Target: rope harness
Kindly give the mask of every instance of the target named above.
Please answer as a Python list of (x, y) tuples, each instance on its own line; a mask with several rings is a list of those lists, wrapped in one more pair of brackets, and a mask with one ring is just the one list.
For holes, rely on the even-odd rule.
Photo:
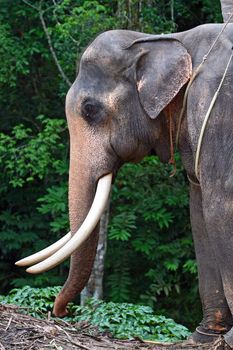
[(213, 97), (207, 112), (204, 119), (201, 129), (198, 141), (196, 153), (195, 162), (195, 175), (198, 180), (199, 180), (199, 161), (202, 143), (208, 120), (209, 120), (210, 114), (216, 101), (217, 97), (222, 86), (228, 70), (230, 64), (233, 56), (233, 50), (232, 52), (229, 59), (225, 69), (224, 73), (217, 89)]
[[(232, 51), (221, 80), (215, 93), (212, 99), (209, 107), (206, 114), (203, 122), (198, 140), (197, 149), (195, 159), (195, 175), (198, 181), (199, 182), (192, 181), (188, 175), (188, 179), (191, 183), (195, 185), (200, 186), (199, 171), (199, 161), (202, 144), (204, 135), (206, 128), (207, 123), (216, 100), (222, 86), (228, 70), (230, 64), (233, 56), (233, 51)], [(203, 58), (202, 61), (193, 73), (193, 74), (189, 82), (185, 91), (182, 108), (178, 120), (178, 124), (176, 138), (176, 150), (178, 147), (179, 140), (181, 125), (186, 107), (188, 94), (190, 88), (193, 82), (197, 76), (200, 72), (202, 67), (209, 56), (211, 52), (217, 43), (221, 35), (230, 21), (233, 15), (233, 12), (231, 14), (214, 41), (206, 54)], [(171, 131), (170, 133), (170, 140), (171, 138)], [(174, 170), (172, 174), (174, 176)]]
[(169, 164), (171, 164), (173, 168), (173, 169), (169, 177), (173, 177), (176, 173), (176, 163), (174, 153), (173, 135), (174, 131), (174, 126), (171, 109), (171, 105), (169, 103), (168, 110), (168, 118), (169, 128), (170, 146), (170, 155)]

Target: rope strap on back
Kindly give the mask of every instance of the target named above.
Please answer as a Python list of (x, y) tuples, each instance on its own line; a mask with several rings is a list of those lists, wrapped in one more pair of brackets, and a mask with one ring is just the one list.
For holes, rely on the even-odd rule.
[(228, 70), (230, 64), (233, 56), (233, 51), (232, 51), (221, 80), (215, 93), (212, 99), (209, 107), (204, 119), (201, 129), (198, 141), (196, 154), (195, 161), (195, 174), (197, 179), (199, 180), (199, 161), (202, 144), (203, 139), (206, 128), (207, 123), (209, 119), (210, 115), (216, 101), (218, 95), (222, 86)]
[[(217, 43), (221, 35), (232, 18), (233, 17), (233, 13), (231, 13), (228, 19), (207, 52), (203, 57), (202, 61), (193, 73), (193, 74), (189, 82), (185, 91), (182, 108), (178, 120), (178, 124), (176, 138), (176, 150), (178, 147), (181, 125), (186, 107), (188, 94), (190, 88), (193, 82), (197, 76), (200, 72), (202, 67), (209, 56), (211, 52)], [(233, 56), (233, 51), (232, 51), (221, 80), (217, 89), (212, 99), (209, 107), (206, 114), (202, 125), (200, 134), (198, 140), (197, 149), (195, 159), (195, 175), (199, 182), (199, 161), (202, 143), (208, 120), (211, 112), (215, 103), (220, 90), (222, 86), (228, 70), (230, 64)], [(197, 186), (199, 184), (195, 182), (188, 180)]]

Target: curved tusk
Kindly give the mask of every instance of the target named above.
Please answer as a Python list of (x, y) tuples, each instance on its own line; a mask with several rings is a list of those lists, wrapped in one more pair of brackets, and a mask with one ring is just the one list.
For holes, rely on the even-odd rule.
[(26, 271), (33, 274), (44, 272), (56, 266), (62, 262), (72, 254), (90, 235), (96, 226), (106, 206), (110, 192), (111, 188), (112, 178), (112, 172), (99, 179), (97, 187), (95, 196), (91, 207), (86, 218), (82, 224), (79, 229), (67, 243), (59, 250), (51, 256), (45, 260), (27, 269)]
[(53, 244), (38, 252), (34, 254), (20, 260), (15, 263), (15, 265), (20, 266), (26, 266), (37, 263), (47, 258), (56, 252), (66, 244), (71, 238), (72, 237), (71, 232), (69, 232), (63, 237), (59, 240)]

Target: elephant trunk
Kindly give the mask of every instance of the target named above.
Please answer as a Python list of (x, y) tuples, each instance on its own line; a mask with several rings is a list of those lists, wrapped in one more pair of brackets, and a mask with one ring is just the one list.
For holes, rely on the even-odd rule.
[[(57, 316), (61, 317), (67, 314), (67, 310), (66, 309), (67, 303), (74, 299), (76, 295), (80, 293), (85, 286), (90, 276), (95, 257), (96, 249), (98, 241), (98, 223), (97, 225), (87, 240), (83, 242), (81, 246), (72, 254), (69, 275), (67, 280), (62, 290), (55, 300), (53, 313)], [(79, 228), (85, 219), (93, 201), (94, 195), (95, 195), (96, 183), (93, 177), (90, 173), (90, 167), (84, 163), (77, 160), (74, 153), (71, 149), (70, 171), (69, 176), (69, 213), (71, 233), (74, 234)]]

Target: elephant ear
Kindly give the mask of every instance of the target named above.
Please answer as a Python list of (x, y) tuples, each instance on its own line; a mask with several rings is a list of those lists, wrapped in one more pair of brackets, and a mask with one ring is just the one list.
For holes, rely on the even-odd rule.
[(191, 57), (184, 46), (176, 39), (167, 40), (163, 39), (158, 41), (140, 44), (142, 52), (141, 56), (138, 61), (136, 68), (137, 87), (141, 104), (144, 109), (151, 119), (155, 119), (159, 114), (171, 101), (176, 95), (182, 87), (190, 78), (192, 71)]

